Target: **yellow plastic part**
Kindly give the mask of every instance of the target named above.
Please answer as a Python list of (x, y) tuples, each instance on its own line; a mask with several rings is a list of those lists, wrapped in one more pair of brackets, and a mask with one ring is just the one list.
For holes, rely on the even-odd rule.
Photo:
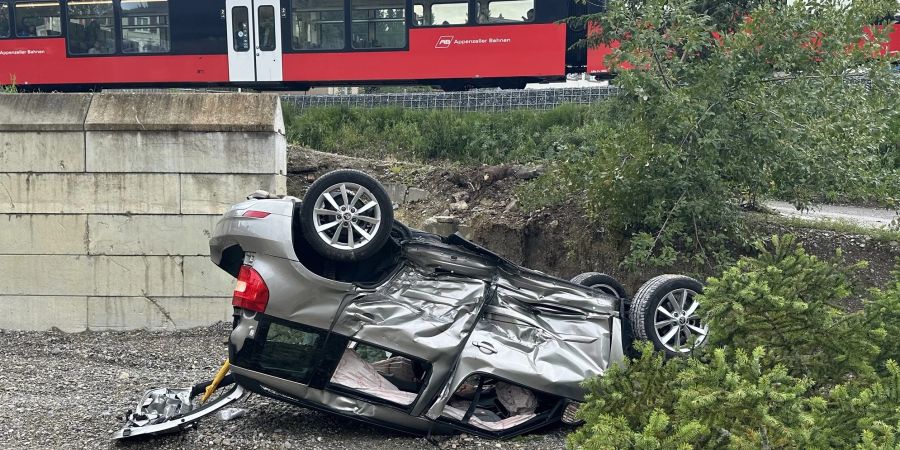
[(215, 376), (211, 384), (206, 388), (204, 393), (200, 400), (200, 404), (205, 403), (212, 394), (218, 387), (222, 380), (226, 375), (230, 369), (230, 362), (227, 358), (224, 363), (219, 370)]

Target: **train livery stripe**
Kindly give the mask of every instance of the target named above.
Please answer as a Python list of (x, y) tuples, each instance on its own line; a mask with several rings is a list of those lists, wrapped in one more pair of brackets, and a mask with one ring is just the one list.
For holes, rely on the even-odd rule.
[(228, 83), (228, 64), (227, 55), (187, 55), (72, 57), (66, 57), (65, 40), (61, 38), (32, 39), (0, 40), (0, 84), (14, 82), (19, 85), (46, 84), (165, 83)]

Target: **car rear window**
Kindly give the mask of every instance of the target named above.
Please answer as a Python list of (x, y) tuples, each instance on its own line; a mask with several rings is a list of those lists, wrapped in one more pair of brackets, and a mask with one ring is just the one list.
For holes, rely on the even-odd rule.
[(247, 360), (238, 363), (251, 369), (304, 384), (308, 384), (316, 365), (325, 334), (325, 332), (303, 327), (290, 326), (278, 323), (269, 323), (260, 349), (247, 355)]

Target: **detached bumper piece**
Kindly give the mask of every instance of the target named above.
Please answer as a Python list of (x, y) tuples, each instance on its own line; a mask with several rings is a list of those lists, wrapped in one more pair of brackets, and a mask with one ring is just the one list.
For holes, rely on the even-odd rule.
[(199, 397), (195, 396), (196, 388), (175, 389), (163, 388), (150, 390), (146, 392), (134, 410), (126, 414), (126, 426), (115, 433), (112, 438), (116, 440), (133, 438), (139, 436), (151, 436), (176, 433), (189, 428), (199, 420), (242, 398), (245, 394), (245, 390), (238, 384), (234, 384), (226, 391), (208, 403), (200, 405)]

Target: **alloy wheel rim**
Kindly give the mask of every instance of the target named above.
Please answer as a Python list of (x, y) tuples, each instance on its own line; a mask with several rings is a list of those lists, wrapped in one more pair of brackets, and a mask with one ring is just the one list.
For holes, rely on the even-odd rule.
[(654, 330), (659, 341), (666, 349), (678, 353), (687, 353), (705, 342), (708, 332), (708, 326), (702, 323), (697, 311), (699, 303), (696, 299), (697, 293), (690, 289), (681, 288), (668, 292), (659, 303), (653, 315)]
[(313, 210), (313, 223), (316, 232), (320, 239), (333, 248), (341, 250), (356, 250), (368, 244), (380, 229), (382, 213), (380, 205), (372, 192), (359, 184), (346, 182), (336, 184), (323, 191), (317, 198)]

